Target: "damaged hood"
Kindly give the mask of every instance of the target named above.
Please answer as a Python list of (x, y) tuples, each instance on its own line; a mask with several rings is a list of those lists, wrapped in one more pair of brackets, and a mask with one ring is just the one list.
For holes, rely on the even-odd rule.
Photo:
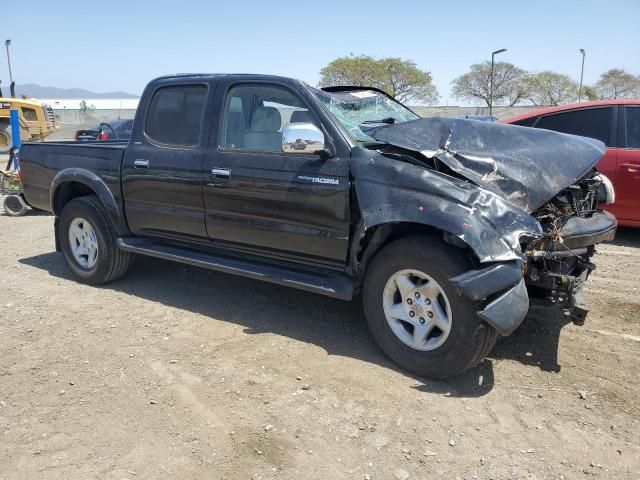
[(420, 153), (426, 157), (437, 159), (459, 174), (528, 212), (534, 211), (581, 177), (604, 155), (605, 145), (597, 140), (539, 129), (456, 118), (435, 117), (414, 120), (376, 128), (366, 133), (378, 141)]

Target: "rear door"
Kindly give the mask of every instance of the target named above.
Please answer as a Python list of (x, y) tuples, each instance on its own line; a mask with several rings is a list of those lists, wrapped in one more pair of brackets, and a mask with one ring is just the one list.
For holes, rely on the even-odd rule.
[(203, 123), (212, 84), (201, 82), (186, 82), (177, 84), (173, 81), (167, 85), (160, 84), (146, 100), (147, 110), (136, 118), (135, 133), (126, 151), (123, 163), (122, 180), (126, 216), (131, 232), (137, 235), (159, 237), (168, 239), (177, 238), (198, 241), (208, 241), (205, 227), (202, 191), (202, 171), (206, 148), (206, 137)]
[(640, 106), (625, 106), (621, 122), (621, 146), (617, 153), (617, 172), (615, 188), (616, 192), (616, 216), (624, 223), (632, 223), (640, 226)]
[(330, 142), (328, 134), (306, 102), (287, 85), (266, 83), (239, 83), (229, 85), (226, 94), (220, 96), (220, 112), (218, 134), (208, 153), (205, 163), (204, 197), (207, 230), (210, 238), (217, 245), (225, 248), (272, 258), (339, 268), (344, 268), (347, 253), (349, 229), (349, 195), (348, 158), (323, 159), (319, 154), (303, 153), (283, 153), (282, 148), (282, 129), (285, 124), (293, 122), (311, 122), (323, 130), (326, 144)]

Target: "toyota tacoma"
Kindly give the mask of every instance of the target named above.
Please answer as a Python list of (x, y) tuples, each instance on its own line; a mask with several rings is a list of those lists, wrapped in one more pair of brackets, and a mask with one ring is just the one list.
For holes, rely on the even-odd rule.
[(427, 378), (445, 378), (459, 374), (479, 363), (489, 352), (499, 335), (509, 335), (520, 325), (533, 303), (554, 309), (582, 325), (588, 310), (582, 289), (592, 270), (596, 243), (614, 238), (617, 220), (599, 207), (613, 201), (611, 182), (593, 168), (604, 153), (604, 145), (596, 140), (544, 130), (457, 118), (423, 118), (376, 88), (346, 86), (317, 89), (294, 79), (262, 75), (186, 74), (157, 78), (146, 87), (137, 110), (130, 141), (26, 143), (19, 153), (23, 191), (29, 204), (55, 214), (55, 244), (75, 278), (89, 284), (103, 284), (123, 277), (136, 255), (147, 255), (284, 285), (345, 300), (360, 296), (371, 333), (384, 352), (405, 369)]

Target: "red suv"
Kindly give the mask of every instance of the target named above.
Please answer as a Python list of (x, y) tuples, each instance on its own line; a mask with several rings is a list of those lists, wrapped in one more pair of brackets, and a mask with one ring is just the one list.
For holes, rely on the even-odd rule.
[(640, 99), (621, 99), (596, 101), (539, 109), (520, 115), (501, 120), (504, 123), (544, 129), (595, 138), (604, 142), (607, 147), (605, 154), (596, 167), (613, 182), (615, 193), (615, 203), (605, 208), (616, 216), (620, 225), (640, 227)]

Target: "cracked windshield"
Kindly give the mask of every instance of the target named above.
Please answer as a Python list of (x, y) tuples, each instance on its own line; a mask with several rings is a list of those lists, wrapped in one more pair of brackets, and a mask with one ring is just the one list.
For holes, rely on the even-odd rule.
[(371, 90), (359, 90), (335, 92), (327, 92), (319, 90), (313, 90), (318, 98), (336, 118), (355, 140), (361, 143), (379, 143), (366, 133), (369, 129), (383, 125), (413, 120), (419, 117), (401, 104), (381, 93)]

